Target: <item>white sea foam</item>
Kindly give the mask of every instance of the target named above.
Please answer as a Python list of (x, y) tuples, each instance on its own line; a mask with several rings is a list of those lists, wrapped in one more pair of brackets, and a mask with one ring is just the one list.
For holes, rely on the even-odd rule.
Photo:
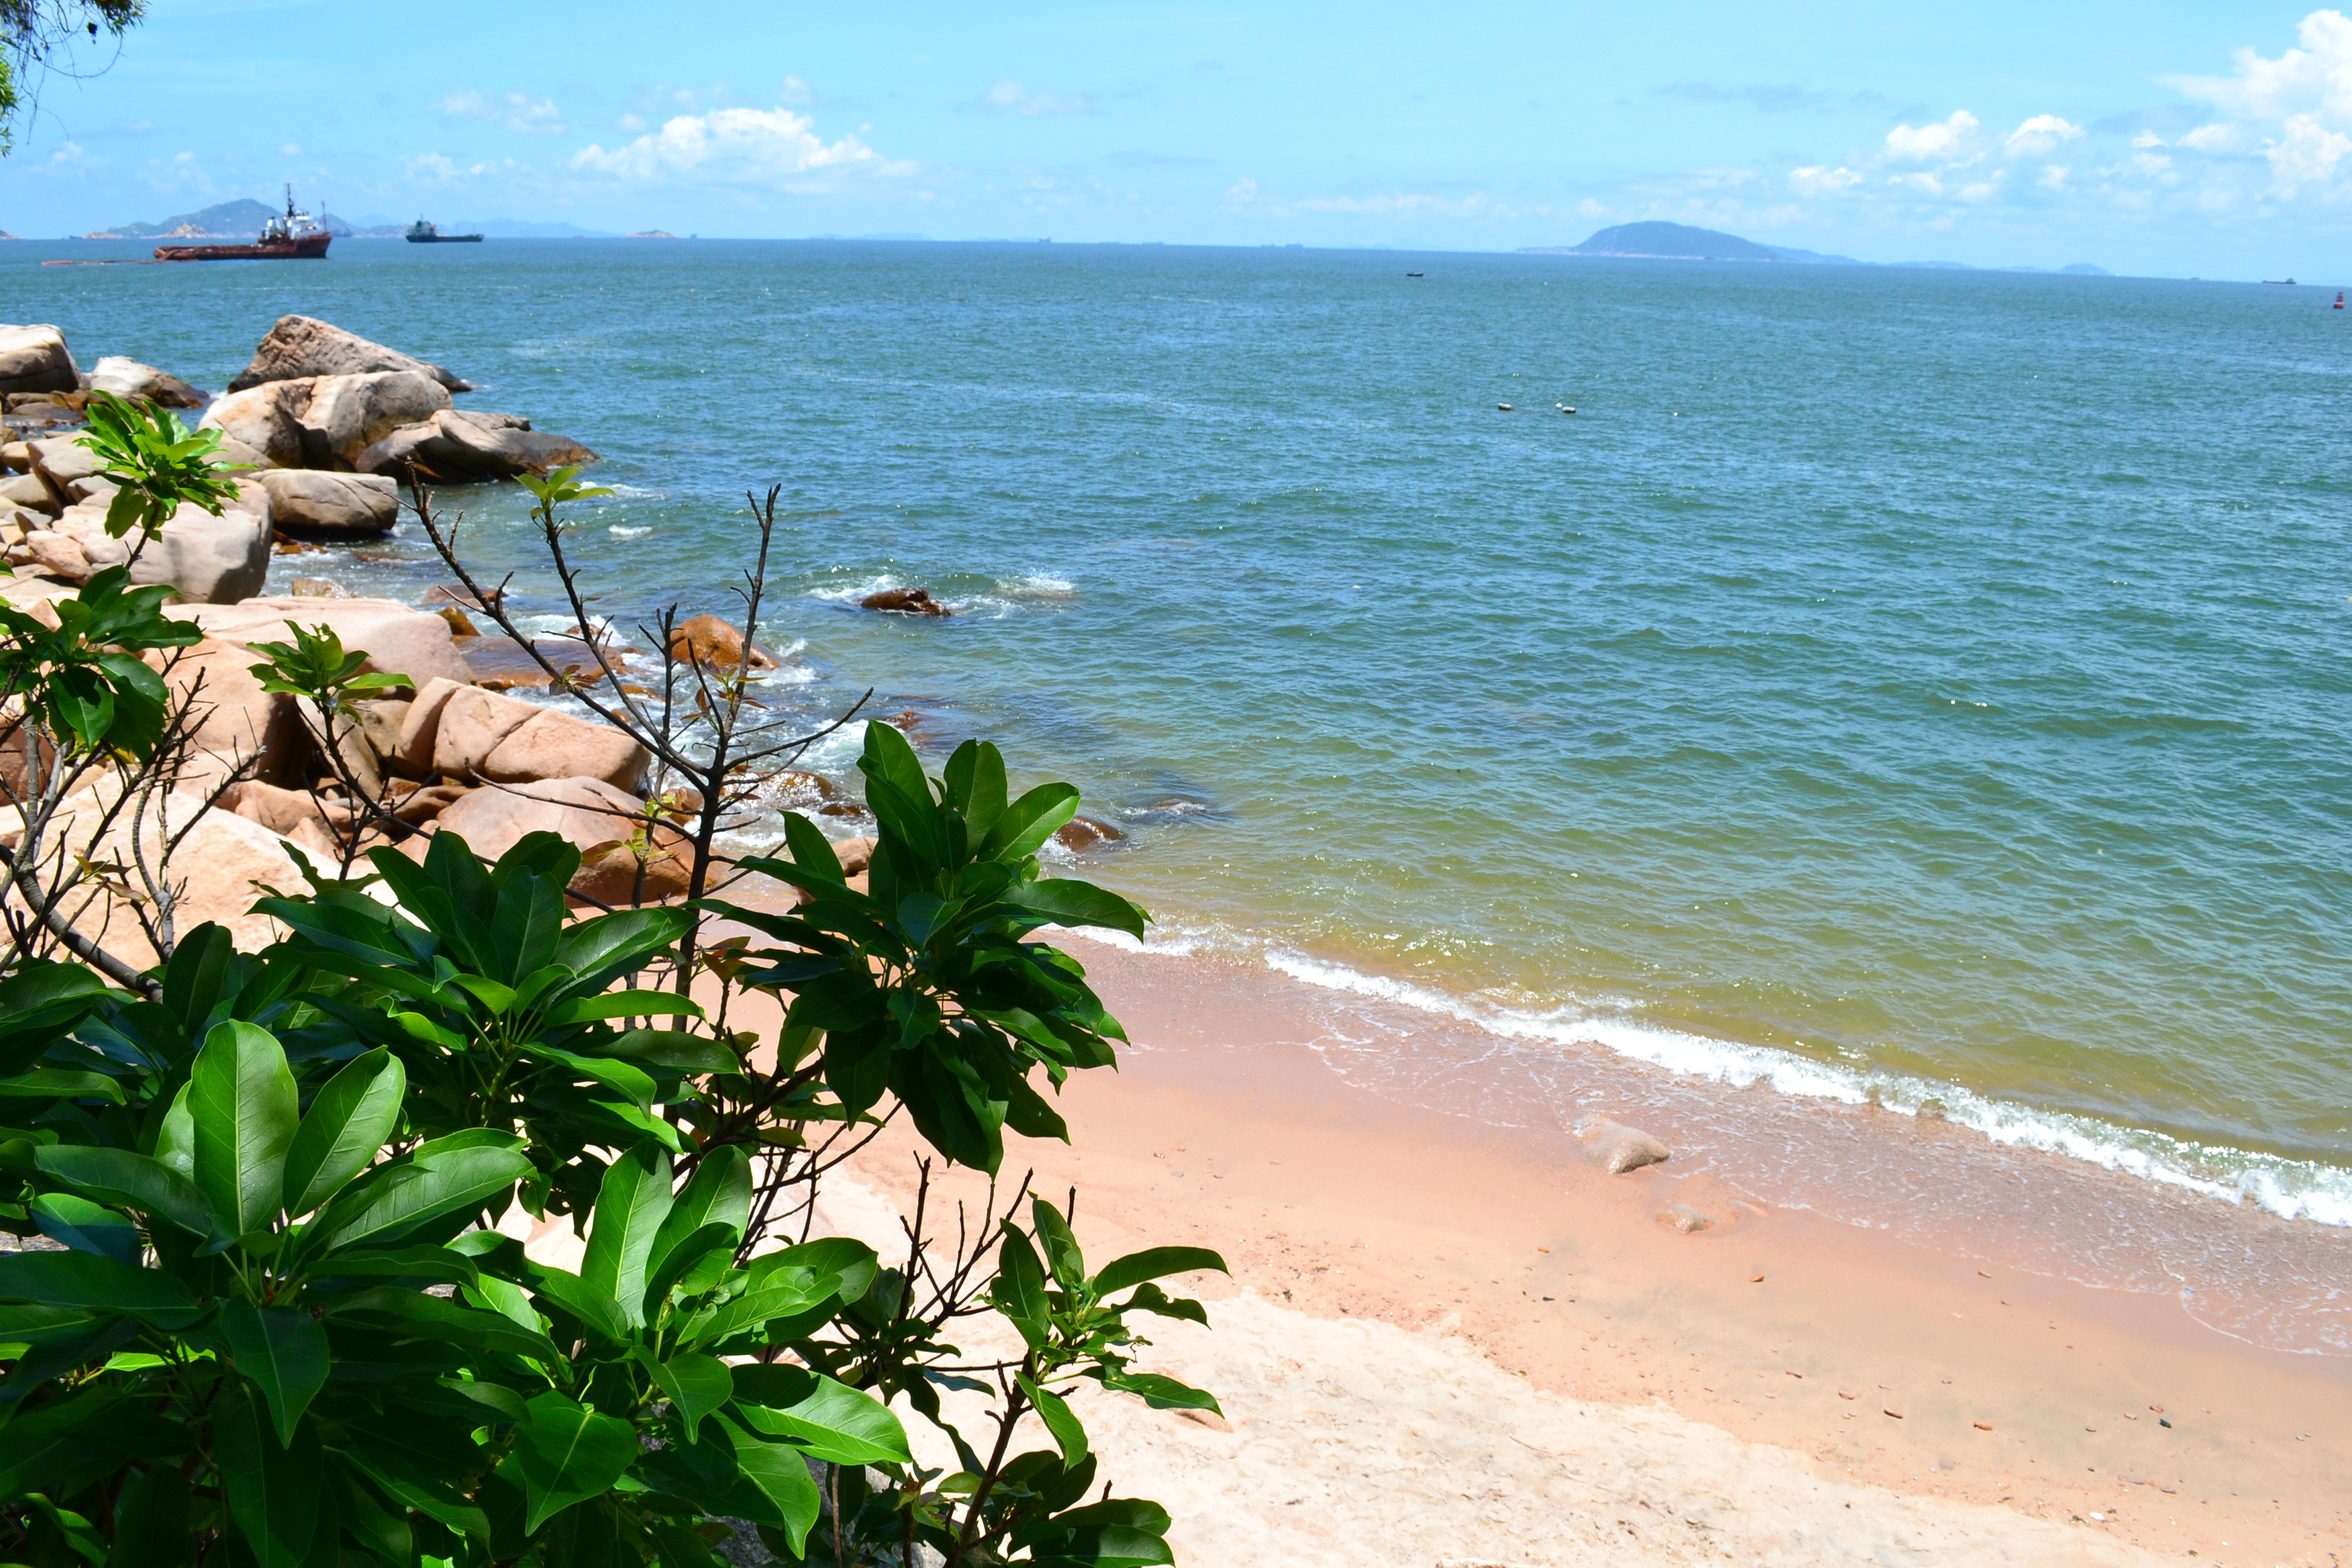
[(1277, 949), (1264, 953), (1266, 965), (1304, 984), (1366, 996), (1452, 1018), (1501, 1037), (1564, 1046), (1591, 1045), (1681, 1074), (1743, 1089), (1762, 1082), (1781, 1094), (1877, 1105), (1906, 1116), (1935, 1111), (2003, 1145), (2053, 1153), (2234, 1203), (2251, 1202), (2275, 1215), (2332, 1226), (2352, 1226), (2352, 1171), (2228, 1147), (2190, 1143), (2154, 1131), (2121, 1128), (2086, 1117), (2014, 1105), (1956, 1086), (1895, 1074), (1859, 1071), (1790, 1053), (1563, 1007), (1537, 1013), (1459, 996)]
[(616, 538), (637, 538), (651, 533), (654, 530), (648, 525), (632, 527), (615, 524), (608, 526), (608, 533)]

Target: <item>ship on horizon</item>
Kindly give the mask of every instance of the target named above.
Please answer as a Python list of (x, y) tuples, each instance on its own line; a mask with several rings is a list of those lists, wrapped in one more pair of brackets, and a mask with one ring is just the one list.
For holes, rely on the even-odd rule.
[(406, 231), (405, 237), (409, 243), (478, 243), (483, 241), (485, 236), (481, 233), (461, 234), (443, 234), (436, 225), (421, 217)]
[(157, 246), (152, 255), (157, 261), (324, 258), (332, 236), (315, 217), (296, 208), (289, 184), (286, 189), (286, 212), (267, 218), (255, 242), (249, 244), (176, 245)]

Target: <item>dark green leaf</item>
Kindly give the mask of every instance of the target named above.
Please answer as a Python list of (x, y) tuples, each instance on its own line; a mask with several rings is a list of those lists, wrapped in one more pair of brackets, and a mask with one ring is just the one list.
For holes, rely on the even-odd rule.
[(1171, 1247), (1146, 1249), (1122, 1257), (1107, 1265), (1093, 1279), (1097, 1296), (1104, 1298), (1134, 1284), (1185, 1272), (1209, 1270), (1226, 1272), (1228, 1268), (1220, 1255), (1213, 1250), (1192, 1247)]
[(128, 1267), (111, 1258), (79, 1251), (0, 1253), (0, 1300), (65, 1308), (100, 1308), (131, 1314), (169, 1326), (181, 1326), (194, 1320), (196, 1297), (178, 1279), (159, 1270)]
[(127, 1267), (138, 1268), (142, 1260), (143, 1242), (134, 1224), (123, 1214), (70, 1194), (52, 1193), (39, 1195), (29, 1205), (31, 1215), (44, 1235), (79, 1251), (109, 1258)]
[(990, 830), (975, 855), (978, 859), (1005, 861), (1020, 860), (1035, 852), (1045, 841), (1075, 816), (1081, 792), (1067, 784), (1055, 783), (1036, 786), (1012, 803)]
[[(498, 1145), (450, 1146), (453, 1140), (437, 1140), (416, 1150), (404, 1164), (376, 1168), (321, 1213), (320, 1222), (335, 1221), (325, 1244), (330, 1251), (365, 1244), (381, 1247), (433, 1219), (487, 1205), (532, 1172), (530, 1163), (520, 1151), (520, 1140), (507, 1139)], [(339, 1213), (347, 1198), (352, 1207)]]
[(283, 1205), (285, 1156), (297, 1131), (297, 1091), (283, 1049), (273, 1035), (255, 1025), (230, 1020), (212, 1028), (191, 1069), (189, 1110), (194, 1122), (194, 1180), (226, 1234), (242, 1235), (268, 1227)]
[(266, 1410), (240, 1383), (225, 1393), (214, 1416), (214, 1447), (232, 1516), (260, 1568), (301, 1568), (314, 1534), (321, 1480), (321, 1454), (315, 1432), (308, 1422), (299, 1425), (291, 1446), (281, 1445), (270, 1428)]
[(177, 1465), (153, 1462), (127, 1489), (115, 1510), (115, 1540), (106, 1568), (182, 1568), (192, 1561), (194, 1542), (188, 1527), (189, 1483)]
[(1026, 1238), (1008, 1227), (1000, 1254), (999, 1274), (991, 1292), (993, 1304), (1011, 1321), (1032, 1350), (1042, 1348), (1048, 1341), (1049, 1307), (1045, 1296), (1045, 1273)]
[(291, 1444), (297, 1425), (329, 1374), (330, 1354), (325, 1332), (308, 1312), (288, 1308), (258, 1308), (238, 1298), (223, 1304), (220, 1323), (238, 1371), (262, 1392), (282, 1447)]
[(1087, 1435), (1081, 1422), (1063, 1398), (1040, 1385), (1025, 1373), (1017, 1378), (1017, 1384), (1027, 1396), (1059, 1448), (1066, 1465), (1076, 1465), (1087, 1456), (1088, 1449)]
[(285, 1177), (285, 1211), (298, 1216), (312, 1212), (374, 1162), (398, 1121), (407, 1082), (404, 1067), (386, 1047), (376, 1047), (347, 1064), (317, 1093), (309, 1114), (302, 1119), (287, 1155)]
[(1102, 927), (1121, 931), (1141, 940), (1149, 916), (1140, 908), (1123, 898), (1086, 881), (1055, 877), (1024, 884), (1006, 896), (1003, 903), (1065, 927)]
[(644, 1358), (659, 1386), (676, 1407), (690, 1444), (698, 1440), (700, 1422), (733, 1396), (732, 1378), (728, 1364), (712, 1356), (687, 1352), (664, 1361)]
[(1107, 1373), (1100, 1379), (1104, 1386), (1140, 1395), (1151, 1408), (1203, 1409), (1222, 1414), (1221, 1407), (1213, 1395), (1162, 1375), (1145, 1373)]
[(809, 1472), (803, 1451), (782, 1444), (766, 1441), (722, 1415), (716, 1418), (716, 1427), (731, 1446), (741, 1478), (773, 1509), (796, 1557), (804, 1551), (807, 1534), (819, 1515), (822, 1504), (820, 1490)]
[(534, 1534), (547, 1519), (564, 1509), (605, 1492), (626, 1470), (639, 1450), (635, 1434), (628, 1423), (586, 1408), (562, 1393), (551, 1390), (528, 1402), (525, 1418), (515, 1426), (511, 1455), (500, 1470), (521, 1485), (530, 1502), (525, 1530)]
[(738, 1365), (732, 1370), (736, 1418), (768, 1436), (793, 1440), (814, 1457), (832, 1463), (857, 1465), (912, 1461), (898, 1416), (880, 1402), (832, 1378), (789, 1365)]
[(34, 1151), (34, 1162), (39, 1169), (94, 1197), (165, 1219), (192, 1235), (203, 1237), (212, 1233), (211, 1208), (186, 1175), (162, 1161), (119, 1149), (52, 1144)]
[(663, 1223), (673, 1206), (671, 1163), (666, 1152), (642, 1145), (615, 1160), (605, 1171), (593, 1213), (580, 1274), (584, 1284), (614, 1300), (625, 1326), (635, 1328), (643, 1322), (648, 1258)]

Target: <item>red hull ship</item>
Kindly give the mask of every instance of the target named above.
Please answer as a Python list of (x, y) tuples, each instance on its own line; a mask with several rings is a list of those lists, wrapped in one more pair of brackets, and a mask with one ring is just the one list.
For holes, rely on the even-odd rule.
[(324, 258), (332, 237), (331, 233), (310, 216), (297, 210), (289, 187), (285, 215), (269, 216), (256, 242), (247, 244), (168, 245), (156, 247), (153, 255), (157, 261)]

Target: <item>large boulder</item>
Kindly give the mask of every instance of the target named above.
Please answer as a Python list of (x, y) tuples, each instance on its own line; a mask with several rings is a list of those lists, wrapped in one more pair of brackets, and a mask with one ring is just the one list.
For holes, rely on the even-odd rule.
[(183, 771), (181, 787), (209, 791), (243, 764), (251, 763), (250, 776), (284, 786), (301, 782), (310, 773), (315, 751), (291, 696), (264, 690), (260, 679), (250, 673), (257, 657), (244, 645), (208, 637), (193, 647), (151, 657), (150, 661), (163, 666), (167, 682), (178, 697), (192, 697), (196, 714), (189, 763)]
[(76, 493), (74, 484), (97, 477), (99, 463), (98, 456), (73, 436), (57, 436), (29, 442), (33, 476), (44, 481), (60, 508), (85, 498)]
[[(583, 861), (570, 885), (572, 892), (609, 904), (625, 904), (639, 894), (640, 858), (625, 843), (645, 826), (644, 803), (603, 780), (582, 777), (475, 789), (442, 810), (437, 819), (438, 831), (458, 833), (474, 853), (494, 860), (529, 832), (554, 831), (582, 849)], [(691, 867), (691, 846), (684, 836), (662, 824), (652, 827), (643, 864), (642, 899), (646, 901), (680, 896), (687, 890)], [(412, 840), (421, 858), (425, 843)]]
[(269, 383), (312, 377), (388, 372), (415, 372), (429, 376), (450, 392), (470, 391), (472, 384), (440, 368), (313, 318), (289, 314), (278, 321), (257, 346), (253, 361), (229, 385), (232, 393)]
[(531, 718), (505, 735), (480, 763), (480, 776), (500, 784), (568, 777), (593, 777), (628, 792), (641, 784), (651, 758), (646, 748), (619, 729), (543, 708)]
[(307, 380), (278, 381), (227, 395), (214, 402), (199, 421), (199, 428), (219, 429), (230, 439), (260, 455), (262, 461), (269, 467), (298, 468), (305, 465), (305, 428), (299, 416), (307, 411), (313, 383)]
[(166, 613), (194, 620), (208, 637), (243, 644), (291, 640), (287, 625), (290, 619), (308, 628), (323, 623), (333, 629), (347, 651), (362, 650), (369, 654), (361, 672), (404, 674), (422, 689), (439, 681), (455, 685), (467, 675), (447, 625), (437, 616), (393, 601), (378, 599), (321, 599), (289, 596), (253, 597), (234, 605), (171, 607)]
[(11, 506), (54, 514), (62, 510), (62, 505), (49, 488), (37, 474), (20, 474), (0, 481), (0, 508)]
[(703, 613), (676, 626), (671, 635), (668, 651), (673, 658), (685, 662), (710, 665), (722, 668), (774, 668), (776, 660), (754, 644), (747, 650), (742, 630), (715, 616)]
[(438, 382), (417, 371), (397, 371), (319, 377), (311, 384), (308, 405), (298, 418), (309, 435), (305, 447), (309, 467), (350, 469), (363, 451), (401, 426), (425, 421), (452, 405), (449, 394)]
[(206, 400), (204, 392), (161, 370), (121, 356), (100, 357), (89, 376), (89, 390), (108, 392), (126, 398), (141, 399), (161, 406), (185, 409), (205, 407)]
[(52, 325), (0, 325), (0, 394), (76, 391), (79, 384), (79, 374), (59, 329)]
[[(453, 693), (431, 695), (430, 717), (435, 731), (426, 775), (470, 780), (476, 777), (502, 742), (544, 711), (530, 703), (472, 687)], [(417, 707), (426, 708), (428, 699), (421, 696)], [(404, 730), (404, 755), (408, 754)]]
[[(170, 584), (184, 602), (231, 605), (256, 595), (263, 585), (269, 567), (272, 530), (268, 493), (256, 481), (239, 482), (239, 495), (216, 515), (193, 504), (183, 504), (131, 563), (131, 581), (138, 585)], [(95, 569), (124, 563), (131, 556), (131, 540), (110, 535), (104, 527), (109, 500), (94, 497), (64, 509), (54, 530), (75, 540)]]
[(352, 464), (361, 471), (406, 479), (413, 472), (425, 482), (446, 484), (499, 479), (525, 472), (541, 476), (555, 468), (595, 462), (598, 455), (565, 437), (531, 431), (527, 421), (517, 416), (453, 409), (439, 411), (428, 420), (399, 427), (364, 450)]
[(274, 522), (280, 531), (295, 538), (345, 541), (378, 538), (391, 531), (399, 517), (399, 489), (390, 478), (370, 475), (281, 468), (264, 471), (258, 477), (270, 497)]

